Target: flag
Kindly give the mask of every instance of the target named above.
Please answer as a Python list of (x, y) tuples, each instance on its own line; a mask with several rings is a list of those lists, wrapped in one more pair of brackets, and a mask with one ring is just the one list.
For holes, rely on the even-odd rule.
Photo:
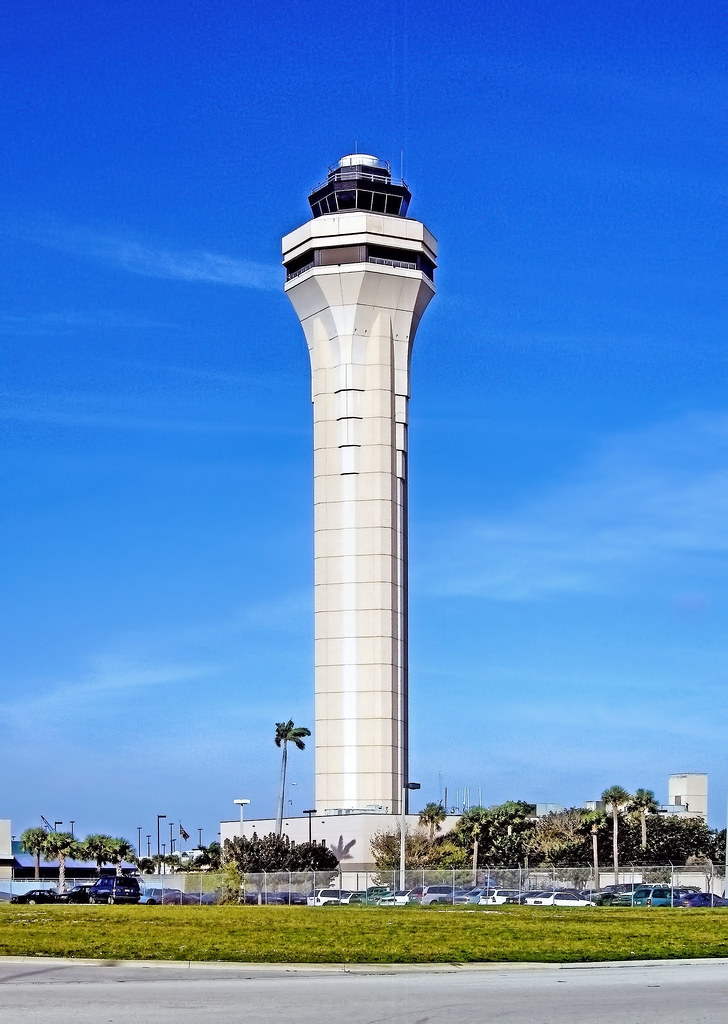
[(189, 840), (189, 833), (185, 831), (185, 830), (180, 822), (179, 827), (179, 834), (182, 839), (186, 841)]

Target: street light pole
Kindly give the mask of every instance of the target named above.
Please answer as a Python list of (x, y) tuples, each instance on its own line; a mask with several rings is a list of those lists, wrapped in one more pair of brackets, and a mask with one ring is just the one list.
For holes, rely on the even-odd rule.
[(250, 804), (250, 799), (235, 799), (234, 803), (240, 807), (240, 837), (243, 837), (244, 809), (245, 806)]
[(406, 828), (407, 790), (419, 790), (422, 786), (418, 783), (409, 782), (403, 785), (400, 828), (400, 859), (399, 882), (398, 888), (402, 891), (405, 887), (405, 866)]
[(202, 846), (202, 827), (198, 827), (198, 848), (199, 850)]
[(74, 837), (74, 830), (75, 820), (70, 820), (71, 832), (71, 836)]
[(308, 838), (309, 846), (312, 842), (312, 826), (311, 821), (313, 813), (317, 813), (316, 809), (308, 809), (303, 811), (304, 814), (308, 816)]
[(146, 837), (147, 841), (147, 858), (151, 857), (151, 835), (147, 833)]
[(141, 857), (141, 836), (142, 826), (137, 826), (138, 834), (138, 855), (140, 859)]
[(161, 865), (160, 856), (161, 858), (160, 841), (160, 819), (166, 819), (166, 814), (157, 814), (157, 860), (158, 858), (157, 869), (158, 873), (160, 873)]

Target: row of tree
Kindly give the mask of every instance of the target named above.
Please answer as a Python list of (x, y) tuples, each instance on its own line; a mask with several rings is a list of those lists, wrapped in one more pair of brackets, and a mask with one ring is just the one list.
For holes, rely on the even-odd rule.
[(48, 831), (41, 827), (32, 827), (24, 831), (20, 837), (21, 848), (34, 856), (35, 880), (40, 878), (40, 858), (48, 862), (59, 861), (59, 889), (65, 886), (66, 860), (95, 861), (99, 874), (104, 864), (114, 865), (117, 874), (120, 874), (123, 861), (136, 862), (136, 851), (129, 841), (123, 838), (99, 834), (88, 835), (83, 839), (79, 839), (69, 832)]
[[(598, 876), (599, 866), (609, 864), (617, 871), (621, 862), (652, 866), (700, 861), (722, 862), (725, 857), (725, 830), (713, 832), (701, 818), (656, 814), (657, 804), (651, 791), (639, 790), (632, 796), (620, 787), (612, 787), (601, 795), (607, 810), (590, 811), (574, 808), (536, 818), (534, 805), (521, 801), (511, 801), (490, 808), (474, 807), (464, 813), (451, 832), (439, 836), (446, 815), (441, 805), (430, 803), (420, 813), (421, 828), (407, 835), (405, 856), (408, 866), (425, 868), (512, 867), (529, 863), (533, 866), (590, 866)], [(372, 842), (372, 850), (378, 869), (391, 870), (399, 863), (399, 829), (377, 833)]]
[(142, 873), (154, 873), (165, 867), (175, 871), (220, 869), (222, 861), (222, 850), (219, 843), (214, 842), (196, 849), (193, 857), (186, 858), (177, 853), (150, 857), (139, 857), (133, 845), (127, 839), (101, 834), (91, 834), (82, 839), (75, 837), (70, 832), (53, 832), (40, 827), (32, 827), (24, 831), (20, 837), (21, 848), (34, 856), (34, 871), (36, 881), (40, 876), (40, 861), (53, 862), (57, 860), (59, 865), (59, 888), (65, 886), (66, 860), (95, 861), (99, 875), (104, 865), (114, 865), (117, 874), (121, 873), (122, 862), (135, 864)]

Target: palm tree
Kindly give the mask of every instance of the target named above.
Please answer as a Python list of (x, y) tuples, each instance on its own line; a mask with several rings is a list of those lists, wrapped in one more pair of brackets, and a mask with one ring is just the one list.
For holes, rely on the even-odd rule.
[(594, 811), (581, 811), (581, 818), (585, 825), (589, 827), (591, 836), (594, 880), (594, 886), (598, 891), (600, 884), (598, 846), (598, 833), (605, 823), (606, 819), (605, 815), (603, 811), (596, 810)]
[(112, 837), (104, 834), (91, 834), (86, 837), (82, 844), (87, 858), (95, 860), (97, 867), (97, 872), (100, 876), (103, 864), (111, 863), (110, 850), (112, 841)]
[(134, 846), (126, 839), (119, 837), (109, 839), (108, 854), (108, 858), (109, 862), (115, 865), (117, 877), (122, 874), (122, 863), (124, 859), (130, 860), (134, 858), (136, 851)]
[(441, 823), (446, 819), (446, 813), (441, 803), (429, 802), (425, 806), (419, 813), (419, 825), (429, 827), (429, 838), (431, 842), (434, 840), (435, 831), (441, 831)]
[(27, 829), (21, 834), (20, 839), (21, 848), (24, 852), (31, 853), (34, 858), (35, 880), (39, 880), (40, 876), (40, 856), (42, 852), (47, 833), (45, 829), (41, 827), (32, 827)]
[(83, 845), (69, 832), (50, 832), (45, 835), (42, 851), (43, 859), (47, 861), (58, 860), (59, 866), (58, 892), (63, 891), (65, 887), (65, 866), (67, 857), (79, 859), (83, 858), (84, 852)]
[(615, 785), (605, 790), (601, 796), (602, 801), (611, 807), (613, 826), (613, 849), (614, 881), (618, 884), (618, 817), (620, 808), (629, 803), (631, 798), (629, 793), (621, 786)]
[(648, 813), (654, 813), (658, 810), (658, 805), (653, 791), (640, 788), (634, 794), (629, 805), (628, 810), (639, 815), (641, 826), (641, 844), (643, 851), (646, 847), (647, 843), (647, 827), (646, 822)]
[(287, 760), (287, 746), (290, 741), (299, 749), (305, 749), (303, 738), (311, 735), (310, 729), (303, 727), (295, 727), (292, 719), (285, 722), (276, 723), (275, 742), (276, 746), (282, 747), (281, 778), (277, 816), (277, 822), (276, 833), (280, 836), (282, 832), (282, 823), (284, 803)]

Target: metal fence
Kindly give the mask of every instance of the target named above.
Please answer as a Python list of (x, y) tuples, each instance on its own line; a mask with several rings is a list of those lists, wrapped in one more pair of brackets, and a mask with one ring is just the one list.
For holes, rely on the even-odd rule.
[[(270, 902), (294, 904), (317, 889), (333, 887), (350, 891), (364, 892), (374, 887), (385, 887), (392, 891), (430, 885), (447, 885), (455, 889), (488, 888), (506, 888), (521, 891), (566, 888), (592, 891), (611, 885), (631, 886), (641, 883), (663, 883), (674, 886), (689, 886), (721, 896), (726, 890), (724, 865), (702, 864), (650, 866), (627, 865), (615, 876), (613, 869), (600, 871), (598, 881), (589, 867), (549, 867), (480, 868), (475, 872), (464, 869), (407, 869), (402, 880), (398, 870), (348, 871), (342, 863), (338, 869), (315, 872), (267, 872), (242, 874), (241, 896), (246, 902), (265, 904)], [(208, 903), (224, 889), (225, 877), (223, 872), (202, 871), (139, 876), (142, 892), (156, 891), (159, 902), (201, 903)], [(0, 879), (0, 900), (38, 888), (56, 890), (58, 884), (52, 880)], [(66, 891), (76, 884), (93, 882), (93, 878), (66, 877)]]

